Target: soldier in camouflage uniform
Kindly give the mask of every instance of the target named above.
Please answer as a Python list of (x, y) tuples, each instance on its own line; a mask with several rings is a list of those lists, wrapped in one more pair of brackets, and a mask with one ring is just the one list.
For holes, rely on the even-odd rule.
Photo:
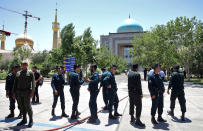
[(16, 125), (19, 126), (26, 124), (27, 122), (26, 114), (28, 113), (29, 118), (29, 122), (28, 127), (32, 127), (33, 125), (33, 113), (30, 100), (33, 96), (35, 87), (35, 80), (33, 72), (29, 71), (28, 70), (28, 63), (25, 61), (23, 61), (21, 65), (22, 69), (21, 71), (17, 72), (16, 77), (14, 84), (13, 93), (14, 94), (13, 97), (17, 99), (19, 104), (20, 109), (23, 115), (23, 120), (19, 123)]

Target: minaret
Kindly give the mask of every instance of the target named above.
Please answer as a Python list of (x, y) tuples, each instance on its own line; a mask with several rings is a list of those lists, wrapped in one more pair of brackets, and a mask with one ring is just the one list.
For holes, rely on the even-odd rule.
[[(4, 33), (2, 33), (1, 37), (0, 35), (1, 45), (1, 50), (5, 50), (5, 43), (6, 37)], [(2, 29), (4, 32), (4, 26), (3, 24), (3, 29)]]
[(57, 9), (56, 7), (55, 20), (56, 21), (52, 22), (53, 36), (53, 48), (52, 46), (53, 49), (58, 47), (58, 43), (57, 45), (58, 41), (58, 37), (59, 23), (57, 21)]

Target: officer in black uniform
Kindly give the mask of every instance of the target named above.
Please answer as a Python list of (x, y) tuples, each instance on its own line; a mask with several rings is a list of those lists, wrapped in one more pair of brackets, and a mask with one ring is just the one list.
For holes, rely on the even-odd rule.
[(36, 70), (38, 70), (37, 66), (34, 66), (32, 69), (32, 70), (34, 73), (36, 85), (34, 95), (32, 99), (32, 103), (34, 104), (35, 103), (39, 103), (39, 95), (38, 90), (40, 83), (39, 85), (39, 81), (43, 78), (42, 77), (38, 71)]
[[(20, 66), (15, 66), (12, 68), (12, 72), (8, 74), (8, 76), (6, 78), (5, 91), (6, 89), (6, 97), (9, 98), (10, 104), (9, 108), (10, 112), (10, 114), (5, 118), (12, 118), (14, 117), (15, 103), (15, 99), (13, 99), (13, 95), (12, 91), (14, 84), (14, 83), (16, 76), (17, 71), (18, 73), (19, 67)], [(21, 111), (17, 118), (20, 119), (22, 116), (22, 114)], [(18, 101), (17, 102), (18, 104)], [(18, 107), (19, 109), (19, 106)], [(19, 110), (20, 112), (20, 109)]]
[(102, 70), (102, 74), (101, 78), (100, 89), (102, 87), (103, 100), (105, 104), (106, 105), (102, 108), (105, 110), (108, 110), (108, 97), (107, 88), (103, 82), (103, 79), (106, 77), (107, 73), (106, 68), (104, 67), (100, 70)]
[(90, 69), (92, 76), (91, 74), (90, 78), (87, 79), (87, 81), (89, 84), (88, 91), (89, 89), (90, 95), (89, 106), (91, 115), (90, 119), (87, 121), (90, 123), (96, 123), (96, 119), (98, 118), (97, 113), (97, 101), (96, 103), (98, 93), (99, 93), (98, 85), (99, 83), (99, 75), (97, 71), (96, 73), (97, 65), (91, 65)]
[(52, 107), (52, 116), (55, 116), (55, 109), (58, 99), (59, 96), (60, 98), (61, 103), (62, 115), (60, 116), (65, 117), (69, 117), (65, 112), (65, 103), (64, 90), (65, 80), (63, 72), (64, 72), (64, 68), (63, 66), (59, 66), (57, 69), (58, 72), (52, 76), (51, 86), (53, 90), (53, 93), (54, 99)]
[[(118, 87), (117, 89), (117, 84), (115, 80), (115, 76), (114, 76), (116, 72), (116, 67), (117, 69), (116, 65), (112, 65), (110, 69), (110, 72), (107, 72), (107, 74), (105, 78), (103, 80), (104, 83), (107, 88), (108, 96), (109, 105), (108, 103), (109, 117), (109, 119), (117, 119), (117, 116), (122, 116), (122, 115), (118, 113), (117, 108), (118, 110), (118, 105), (119, 101), (117, 93)], [(114, 115), (112, 115), (112, 108), (114, 105)]]
[(178, 98), (180, 105), (182, 113), (181, 120), (184, 121), (185, 121), (186, 104), (186, 102), (184, 90), (184, 75), (177, 70), (179, 70), (179, 66), (177, 65), (176, 64), (173, 68), (173, 72), (170, 79), (168, 88), (167, 93), (170, 94), (169, 90), (171, 89), (172, 90), (171, 95), (170, 101), (171, 99), (170, 109), (172, 110), (168, 111), (168, 113), (169, 115), (174, 116), (175, 101), (177, 97)]
[(165, 122), (167, 121), (163, 119), (162, 116), (163, 111), (164, 101), (163, 95), (165, 91), (165, 88), (162, 80), (160, 75), (159, 74), (159, 73), (161, 69), (159, 64), (155, 64), (154, 69), (154, 73), (151, 75), (149, 75), (148, 83), (148, 87), (152, 100), (151, 114), (152, 118), (151, 120), (152, 124), (158, 124), (156, 120), (155, 119), (155, 115), (158, 107), (158, 119), (156, 119), (160, 122)]
[(73, 102), (72, 111), (71, 119), (77, 119), (80, 114), (80, 112), (78, 111), (78, 107), (80, 92), (79, 94), (80, 87), (84, 82), (84, 81), (82, 78), (81, 80), (79, 74), (81, 70), (80, 71), (80, 66), (78, 65), (74, 65), (74, 72), (71, 72), (69, 76), (70, 91), (72, 98)]
[[(142, 90), (141, 79), (140, 74), (136, 71), (138, 71), (138, 64), (134, 64), (132, 70), (133, 71), (129, 71), (128, 78), (128, 90), (129, 94), (130, 108), (130, 113), (129, 113), (131, 116), (131, 120), (132, 124), (134, 121), (135, 123), (138, 125), (143, 127), (146, 125), (142, 123), (140, 119), (142, 108), (142, 101), (143, 95)], [(135, 121), (134, 112), (134, 106), (136, 106), (136, 122)]]

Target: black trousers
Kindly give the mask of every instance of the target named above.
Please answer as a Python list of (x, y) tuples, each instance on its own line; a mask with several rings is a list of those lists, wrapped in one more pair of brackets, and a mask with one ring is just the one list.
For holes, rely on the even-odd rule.
[(32, 102), (39, 102), (39, 96), (38, 91), (39, 85), (37, 84), (35, 88), (34, 97), (33, 95)]
[(156, 113), (158, 107), (158, 115), (161, 116), (163, 112), (163, 109), (164, 105), (163, 101), (164, 97), (163, 99), (163, 93), (158, 93), (160, 94), (156, 95), (157, 96), (153, 99), (152, 100), (151, 115), (154, 117)]
[(118, 108), (118, 104), (119, 102), (118, 96), (116, 91), (110, 88), (111, 89), (107, 89), (108, 93), (108, 97), (109, 105), (108, 104), (109, 113), (112, 113), (112, 111), (113, 105), (116, 112)]
[(108, 106), (108, 96), (107, 87), (105, 87), (103, 86), (102, 90), (103, 96), (103, 100), (105, 104), (105, 106)]
[[(15, 109), (15, 105), (16, 101), (17, 100), (13, 99), (13, 94), (9, 94), (9, 105), (10, 103), (9, 108), (10, 111), (14, 111)], [(18, 109), (20, 110), (19, 103), (18, 105)], [(17, 102), (18, 104), (18, 99)]]
[(91, 117), (96, 118), (97, 114), (97, 103), (96, 99), (97, 101), (98, 91), (90, 91), (90, 96), (89, 105), (91, 116)]
[(170, 99), (171, 103), (170, 106), (171, 110), (174, 110), (175, 106), (176, 97), (177, 98), (178, 98), (182, 113), (185, 113), (186, 111), (186, 102), (184, 90), (180, 91), (174, 91), (172, 90)]
[(64, 93), (63, 89), (58, 89), (60, 90), (56, 90), (58, 91), (58, 95), (56, 95), (53, 93), (54, 100), (53, 103), (52, 108), (54, 109), (56, 107), (58, 99), (58, 97), (60, 97), (61, 107), (62, 111), (66, 110), (65, 109), (65, 100)]
[(142, 97), (141, 99), (140, 95), (130, 94), (132, 95), (129, 95), (130, 109), (129, 113), (130, 115), (134, 115), (134, 110), (136, 105), (136, 118), (139, 119), (141, 115), (142, 107)]
[(79, 90), (80, 89), (76, 89), (70, 88), (70, 92), (72, 97), (73, 103), (72, 107), (72, 111), (75, 115), (78, 110), (79, 98), (80, 95)]
[(144, 72), (144, 80), (146, 80), (147, 76), (146, 72), (145, 74)]

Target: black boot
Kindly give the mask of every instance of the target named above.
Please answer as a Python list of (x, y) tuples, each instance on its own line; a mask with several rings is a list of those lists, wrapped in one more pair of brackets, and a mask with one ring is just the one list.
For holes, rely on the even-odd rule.
[(26, 124), (27, 123), (27, 119), (26, 114), (23, 114), (23, 120), (17, 124), (17, 126), (21, 126)]
[(114, 119), (112, 120), (118, 119), (116, 117), (111, 114), (113, 113), (109, 113), (109, 119)]
[(72, 111), (71, 119), (73, 120), (77, 119), (77, 117), (75, 111)]
[(114, 113), (114, 116), (122, 116), (122, 114), (119, 114), (116, 110)]
[(145, 124), (141, 122), (139, 118), (137, 118), (135, 124), (141, 127), (145, 127)]
[(20, 112), (17, 118), (17, 119), (21, 119), (22, 117), (22, 113)]
[(78, 111), (76, 111), (76, 115), (77, 117), (82, 114)]
[(163, 116), (158, 116), (158, 117), (157, 121), (160, 122), (166, 122), (166, 120), (161, 117)]
[(151, 120), (152, 124), (158, 124), (158, 123), (155, 118), (156, 117), (152, 117)]
[(181, 120), (184, 121), (185, 121), (185, 113), (182, 113)]
[(68, 117), (70, 116), (66, 114), (64, 110), (63, 109), (61, 117)]
[(108, 108), (106, 104), (103, 108), (103, 110), (108, 110)]
[(174, 117), (174, 112), (175, 111), (171, 110), (167, 112), (168, 114), (169, 115), (173, 117)]
[(28, 126), (30, 129), (33, 125), (33, 119), (31, 115)]
[(13, 118), (14, 116), (14, 110), (11, 110), (10, 113), (6, 118)]
[(96, 119), (94, 117), (90, 117), (87, 122), (87, 123), (91, 123), (92, 124), (96, 123)]
[(135, 122), (135, 118), (132, 114), (131, 117), (131, 121), (129, 122), (134, 123)]
[(56, 116), (55, 113), (55, 109), (53, 107), (51, 114), (52, 116)]

